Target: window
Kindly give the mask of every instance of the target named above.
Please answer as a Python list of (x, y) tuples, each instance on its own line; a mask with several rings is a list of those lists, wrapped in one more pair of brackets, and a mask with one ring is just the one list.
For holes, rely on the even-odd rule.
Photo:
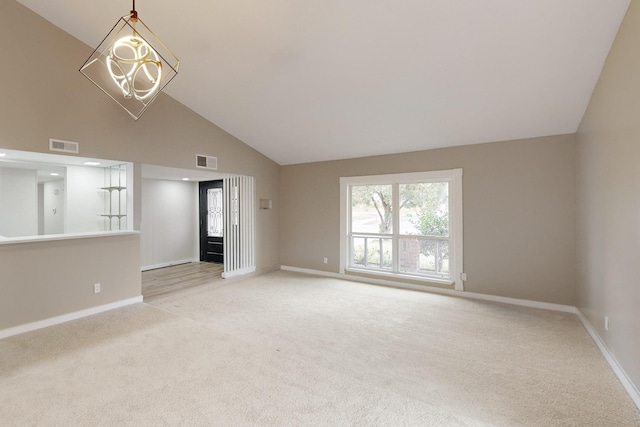
[(133, 164), (118, 161), (43, 153), (27, 152), (0, 148), (0, 241), (8, 242), (40, 236), (72, 235), (133, 230), (132, 222), (127, 220), (133, 212)]
[(350, 271), (452, 285), (462, 291), (460, 276), (462, 272), (462, 169), (450, 170), (418, 173), (341, 178), (341, 274)]

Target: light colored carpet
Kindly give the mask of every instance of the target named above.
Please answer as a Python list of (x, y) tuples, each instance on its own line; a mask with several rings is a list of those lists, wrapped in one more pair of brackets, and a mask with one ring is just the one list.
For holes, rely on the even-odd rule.
[(360, 426), (640, 426), (640, 415), (575, 315), (503, 305), (280, 272), (243, 280), (221, 281), (142, 304), (131, 306), (53, 327), (0, 340), (0, 426), (66, 425)]

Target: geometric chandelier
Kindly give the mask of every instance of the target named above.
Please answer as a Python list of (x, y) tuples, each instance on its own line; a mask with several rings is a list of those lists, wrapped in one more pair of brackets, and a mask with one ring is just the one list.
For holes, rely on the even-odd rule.
[(138, 17), (133, 0), (133, 8), (129, 15), (122, 16), (96, 49), (82, 66), (79, 71), (128, 112), (137, 121), (163, 89), (178, 73), (179, 61), (175, 56)]

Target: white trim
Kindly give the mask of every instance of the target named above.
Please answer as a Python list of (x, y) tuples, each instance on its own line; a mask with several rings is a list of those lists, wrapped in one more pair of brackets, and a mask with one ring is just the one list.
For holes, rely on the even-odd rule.
[(256, 271), (256, 266), (242, 269), (238, 269), (226, 272), (223, 272), (221, 276), (222, 278), (227, 279), (244, 275), (252, 273)]
[(598, 347), (619, 380), (639, 410), (640, 408), (640, 392), (633, 383), (599, 335), (593, 326), (586, 317), (582, 314), (580, 310), (576, 308), (576, 314)]
[(404, 183), (419, 183), (425, 180), (448, 180), (452, 178), (452, 176), (462, 176), (462, 168), (455, 168), (457, 169), (439, 170), (404, 173), (360, 176), (342, 177), (341, 176), (340, 181), (352, 185), (352, 184), (363, 185), (388, 184), (393, 182)]
[(576, 308), (572, 306), (536, 301), (482, 294), (469, 292), (465, 292), (435, 287), (430, 287), (427, 285), (419, 285), (388, 280), (384, 280), (322, 271), (281, 265), (281, 270), (334, 278), (344, 280), (392, 287), (402, 289), (441, 294), (451, 296), (501, 303), (568, 313), (576, 313)]
[[(394, 231), (392, 235), (392, 254), (396, 254), (392, 258), (392, 274), (404, 274), (400, 272), (400, 203), (399, 199), (400, 197), (399, 184), (395, 181), (392, 186), (392, 212), (397, 214), (392, 214), (392, 230)], [(349, 212), (349, 220), (351, 221), (354, 212)], [(353, 255), (349, 253), (349, 260), (352, 260)], [(352, 228), (350, 230), (350, 236), (354, 235)], [(382, 261), (383, 256), (381, 252), (380, 256)], [(369, 257), (365, 253), (365, 259)], [(351, 243), (354, 241), (350, 239), (349, 242)]]
[(423, 275), (413, 275), (405, 273), (395, 273), (377, 270), (373, 270), (364, 268), (359, 268), (347, 267), (345, 273), (347, 274), (352, 272), (358, 274), (365, 274), (382, 277), (384, 281), (385, 276), (391, 280), (398, 279), (413, 280), (411, 281), (430, 283), (448, 286), (453, 288), (454, 282), (449, 279), (445, 279)]
[(179, 260), (161, 263), (152, 265), (144, 266), (141, 267), (141, 271), (146, 271), (161, 268), (180, 265), (182, 264), (193, 263), (199, 262), (199, 259), (195, 258), (191, 258), (189, 259)]
[(340, 256), (339, 271), (341, 274), (345, 274), (345, 270), (348, 262), (349, 254), (347, 254), (347, 241), (349, 237), (348, 232), (347, 225), (349, 221), (349, 212), (348, 208), (349, 202), (348, 183), (347, 178), (341, 176), (340, 181)]
[(450, 182), (450, 209), (451, 221), (454, 227), (450, 227), (450, 238), (453, 243), (454, 249), (450, 255), (454, 258), (450, 265), (451, 278), (454, 282), (454, 289), (457, 291), (464, 291), (464, 283), (460, 276), (464, 272), (463, 253), (463, 193), (462, 178), (463, 174), (462, 169), (454, 169), (453, 176)]
[(36, 243), (43, 242), (81, 239), (94, 238), (111, 237), (115, 236), (132, 235), (140, 234), (140, 231), (134, 230), (116, 230), (112, 231), (93, 232), (81, 233), (56, 234), (48, 235), (44, 235), (24, 237), (14, 237), (0, 238), (0, 244)]
[(122, 307), (143, 302), (143, 296), (139, 296), (137, 297), (131, 298), (104, 305), (99, 306), (58, 316), (43, 320), (25, 324), (0, 330), (0, 339), (6, 338), (12, 336), (59, 324), (89, 316)]

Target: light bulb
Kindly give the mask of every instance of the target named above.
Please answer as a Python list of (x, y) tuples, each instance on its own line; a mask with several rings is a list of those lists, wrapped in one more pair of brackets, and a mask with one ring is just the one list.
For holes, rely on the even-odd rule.
[(120, 38), (113, 43), (106, 58), (107, 68), (111, 77), (120, 89), (124, 97), (128, 99), (133, 98), (142, 101), (153, 96), (159, 88), (162, 74), (162, 64), (155, 50), (144, 40), (135, 35)]

